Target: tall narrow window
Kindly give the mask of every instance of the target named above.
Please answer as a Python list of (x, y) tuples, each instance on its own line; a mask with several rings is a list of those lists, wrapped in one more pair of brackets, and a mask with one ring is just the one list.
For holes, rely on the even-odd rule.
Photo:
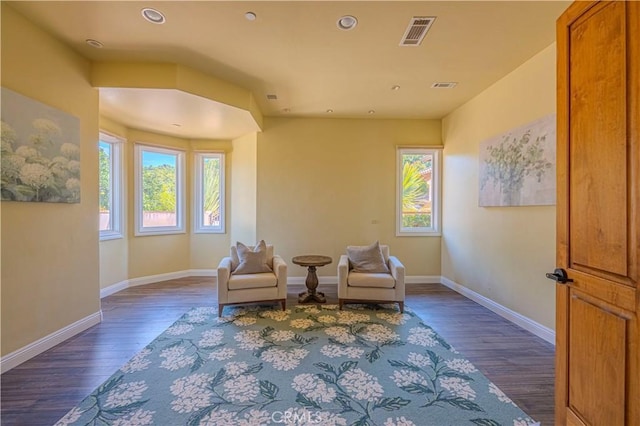
[(224, 154), (220, 153), (199, 153), (195, 155), (195, 203), (194, 232), (199, 233), (225, 233), (224, 218)]
[(118, 138), (102, 132), (100, 132), (98, 145), (99, 161), (99, 223), (100, 239), (103, 240), (122, 238), (122, 171), (121, 152), (122, 140)]
[(136, 235), (184, 233), (184, 199), (185, 195), (184, 186), (185, 176), (184, 155), (183, 151), (139, 145), (135, 146), (136, 205)]
[(406, 236), (438, 235), (440, 231), (439, 216), (439, 174), (440, 150), (423, 148), (398, 148), (397, 153), (397, 235)]

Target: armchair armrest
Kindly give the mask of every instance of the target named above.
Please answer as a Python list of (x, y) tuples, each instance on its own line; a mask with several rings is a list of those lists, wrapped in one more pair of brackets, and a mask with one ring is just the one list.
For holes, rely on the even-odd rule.
[(273, 255), (273, 270), (277, 280), (278, 294), (278, 298), (286, 299), (287, 295), (287, 265), (283, 258), (278, 255)]
[(278, 280), (279, 283), (282, 278), (286, 283), (287, 275), (287, 265), (283, 258), (278, 255), (273, 255), (273, 270)]
[(337, 270), (338, 278), (338, 298), (346, 298), (347, 290), (347, 281), (349, 269), (349, 261), (347, 255), (341, 255), (338, 264), (338, 272)]
[(220, 303), (226, 302), (227, 298), (228, 287), (228, 283), (231, 272), (231, 257), (224, 257), (220, 262), (217, 268), (217, 289), (218, 299)]
[(394, 256), (389, 256), (389, 265), (391, 274), (396, 282), (396, 288), (402, 287), (403, 294), (404, 294), (405, 276), (405, 269), (404, 265), (400, 262), (398, 258)]

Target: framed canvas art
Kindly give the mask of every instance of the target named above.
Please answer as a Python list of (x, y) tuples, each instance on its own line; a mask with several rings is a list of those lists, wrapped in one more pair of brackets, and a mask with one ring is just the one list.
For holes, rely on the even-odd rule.
[(80, 203), (80, 127), (79, 118), (39, 102), (3, 87), (1, 91), (1, 199), (5, 201)]
[(511, 206), (556, 205), (556, 166), (555, 155), (556, 131), (555, 114), (552, 114), (480, 143), (479, 162), (479, 206)]

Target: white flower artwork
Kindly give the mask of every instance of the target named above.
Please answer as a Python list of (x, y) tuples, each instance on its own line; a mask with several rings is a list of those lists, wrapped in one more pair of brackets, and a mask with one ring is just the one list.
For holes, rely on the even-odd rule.
[(81, 182), (80, 177), (80, 123), (78, 118), (3, 87), (1, 91), (1, 163), (0, 167), (1, 183), (0, 188), (2, 201), (8, 201), (75, 203), (80, 203)]
[(479, 147), (479, 207), (500, 206), (555, 205), (556, 153), (555, 147), (556, 139), (555, 114), (551, 114), (482, 142)]

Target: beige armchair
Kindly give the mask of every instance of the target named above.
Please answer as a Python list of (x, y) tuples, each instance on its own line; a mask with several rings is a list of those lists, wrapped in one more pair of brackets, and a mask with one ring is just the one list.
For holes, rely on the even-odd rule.
[[(405, 289), (405, 269), (402, 263), (394, 256), (389, 256), (389, 247), (385, 245), (379, 245), (379, 251), (382, 257), (382, 261), (388, 270), (385, 272), (378, 268), (372, 268), (373, 272), (367, 272), (367, 268), (354, 268), (354, 263), (350, 260), (349, 255), (341, 255), (338, 265), (338, 296), (339, 308), (342, 309), (345, 303), (365, 302), (382, 303), (398, 303), (400, 312), (404, 311)], [(353, 249), (374, 249), (379, 244), (369, 246), (349, 246), (348, 253)], [(362, 269), (366, 272), (357, 272)]]
[(230, 256), (222, 258), (217, 269), (217, 289), (219, 312), (221, 316), (225, 305), (266, 302), (280, 302), (282, 310), (286, 310), (287, 284), (287, 265), (281, 257), (274, 254), (273, 245), (267, 245), (262, 241), (254, 247), (248, 246), (249, 254), (255, 260), (257, 254), (251, 254), (258, 245), (263, 244), (266, 254), (261, 255), (262, 261), (268, 266), (261, 269), (252, 268), (248, 269), (243, 267), (242, 253), (238, 254), (238, 249), (242, 250), (248, 247), (240, 243), (230, 248)]

